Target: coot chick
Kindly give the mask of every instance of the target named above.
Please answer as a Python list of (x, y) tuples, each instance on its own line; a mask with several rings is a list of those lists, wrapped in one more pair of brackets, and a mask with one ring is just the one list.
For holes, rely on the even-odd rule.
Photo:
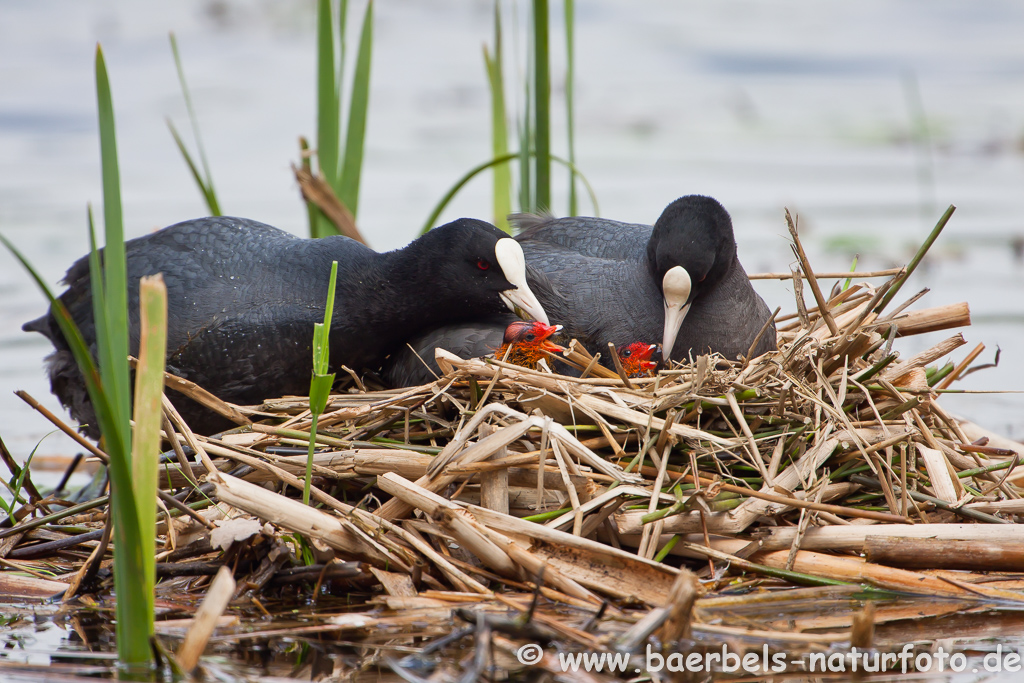
[[(674, 200), (664, 211), (653, 226), (582, 217), (556, 219), (518, 216), (517, 221), (523, 232), (516, 238), (523, 247), (529, 266), (542, 272), (550, 280), (551, 290), (537, 293), (549, 316), (565, 325), (567, 335), (578, 339), (589, 349), (604, 349), (610, 341), (618, 346), (637, 340), (661, 339), (665, 358), (683, 359), (714, 351), (732, 359), (747, 353), (759, 330), (772, 317), (766, 304), (753, 289), (739, 260), (730, 216), (719, 202), (710, 197), (691, 195)], [(771, 325), (752, 352), (755, 357), (776, 347), (776, 333)]]
[[(499, 314), (468, 322), (439, 326), (412, 337), (385, 362), (381, 375), (386, 383), (394, 387), (416, 386), (433, 381), (442, 374), (435, 357), (435, 350), (440, 347), (463, 359), (477, 358), (493, 354), (500, 359), (504, 357), (508, 345), (516, 342), (515, 335), (523, 335), (519, 342), (544, 342), (548, 351), (557, 352), (562, 350), (546, 340), (560, 330), (561, 326), (547, 326), (531, 329), (516, 317), (506, 314)], [(517, 363), (530, 366), (543, 355), (536, 351), (540, 355), (530, 363)], [(531, 340), (525, 340), (526, 333), (531, 333), (536, 337)], [(515, 358), (507, 362), (516, 363)]]
[(660, 354), (660, 347), (656, 344), (647, 344), (640, 342), (635, 342), (616, 349), (624, 372), (628, 378), (645, 377), (650, 377), (654, 375), (659, 363), (655, 356)]
[[(313, 323), (322, 322), (332, 260), (338, 260), (335, 303), (330, 336), (331, 369), (345, 365), (356, 370), (374, 369), (407, 338), (431, 326), (474, 319), (517, 307), (545, 323), (548, 319), (526, 282), (522, 250), (516, 242), (487, 222), (463, 218), (432, 230), (402, 249), (381, 254), (343, 235), (307, 240), (247, 218), (211, 217), (183, 222), (126, 243), (131, 353), (137, 354), (139, 340), (138, 283), (141, 276), (162, 272), (168, 291), (167, 371), (191, 380), (228, 402), (251, 405), (271, 396), (309, 393)], [(99, 435), (82, 377), (53, 316), (49, 313), (22, 326), (27, 331), (41, 331), (57, 349), (47, 358), (52, 390), (93, 439)], [(68, 288), (60, 297), (95, 353), (96, 333), (93, 320), (88, 258), (79, 259), (63, 278)], [(192, 429), (206, 434), (229, 425), (222, 418), (171, 392), (177, 406)]]
[(516, 321), (507, 326), (503, 336), (502, 345), (493, 353), (496, 359), (512, 364), (533, 369), (540, 361), (546, 357), (546, 352), (557, 353), (563, 351), (561, 347), (549, 341), (550, 337), (562, 329), (561, 325), (549, 325), (534, 321)]

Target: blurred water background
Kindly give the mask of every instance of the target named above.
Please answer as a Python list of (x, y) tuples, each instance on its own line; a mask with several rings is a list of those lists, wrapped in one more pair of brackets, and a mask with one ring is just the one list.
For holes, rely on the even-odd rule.
[[(820, 270), (845, 270), (856, 253), (864, 271), (904, 264), (949, 203), (959, 210), (900, 299), (925, 286), (933, 290), (917, 307), (969, 300), (975, 320), (957, 360), (980, 341), (988, 345), (982, 362), (1002, 348), (999, 369), (975, 373), (954, 387), (978, 390), (1024, 390), (1024, 282), (1020, 253), (1024, 219), (1024, 4), (1011, 0), (868, 0), (856, 3), (649, 0), (644, 3), (577, 1), (576, 161), (596, 189), (603, 217), (652, 223), (666, 204), (681, 194), (702, 193), (717, 197), (732, 213), (742, 260), (748, 272), (787, 271), (792, 260), (782, 209), (797, 211), (813, 266)], [(206, 212), (165, 124), (169, 116), (183, 132), (189, 128), (166, 34), (176, 32), (223, 210), (305, 235), (307, 217), (289, 166), (297, 160), (298, 135), (314, 136), (314, 2), (183, 0), (171, 3), (139, 3), (128, 0), (8, 0), (0, 5), (0, 231), (16, 243), (55, 286), (67, 266), (87, 251), (86, 204), (101, 200), (93, 63), (95, 43), (102, 41), (113, 85), (127, 233), (132, 237)], [(456, 0), (389, 1), (377, 3), (369, 126), (358, 223), (376, 249), (389, 250), (411, 241), (439, 198), (466, 170), (490, 157), (490, 111), (480, 46), (492, 36), (492, 2)], [(45, 310), (43, 298), (11, 256), (0, 254), (0, 435), (16, 457), (24, 458), (52, 427), (11, 393), (23, 388), (63, 416), (42, 371), (49, 343), (19, 326)], [(944, 406), (1009, 437), (1024, 438), (1024, 395), (947, 395)], [(490, 217), (490, 176), (473, 182), (441, 218)], [(556, 154), (565, 154), (562, 102), (564, 51), (558, 11), (553, 11)], [(762, 281), (756, 285), (771, 307), (795, 310), (789, 285)], [(81, 449), (56, 434), (42, 442), (40, 455), (68, 455)], [(897, 342), (907, 356), (950, 334), (942, 332)], [(564, 213), (567, 178), (557, 166), (555, 213)], [(355, 29), (364, 4), (356, 1), (349, 22)], [(523, 37), (508, 27), (506, 48)], [(523, 50), (508, 49), (509, 69)]]

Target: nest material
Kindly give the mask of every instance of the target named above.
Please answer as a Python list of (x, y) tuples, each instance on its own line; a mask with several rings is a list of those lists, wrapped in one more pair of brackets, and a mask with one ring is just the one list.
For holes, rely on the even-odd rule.
[[(1016, 452), (991, 446), (940, 408), (937, 393), (965, 371), (977, 352), (957, 366), (929, 367), (965, 343), (959, 333), (907, 359), (893, 350), (904, 336), (970, 324), (966, 304), (882, 315), (877, 310), (892, 281), (878, 289), (860, 283), (838, 293), (824, 305), (778, 318), (779, 350), (737, 363), (713, 356), (675, 365), (652, 378), (566, 377), (486, 359), (462, 360), (439, 351), (444, 377), (418, 388), (334, 394), (318, 423), (313, 496), (317, 509), (298, 502), (307, 456), (288, 450), (309, 444), (308, 400), (284, 397), (256, 407), (218, 406), (252, 425), (217, 438), (197, 437), (170, 411), (177, 443), (200, 455), (200, 462), (165, 464), (160, 483), (173, 490), (204, 480), (212, 506), (191, 517), (170, 515), (160, 522), (162, 577), (182, 576), (168, 557), (199, 570), (248, 556), (234, 598), (255, 597), (298, 581), (379, 587), (384, 594), (357, 616), (337, 617), (341, 638), (368, 637), (379, 628), (401, 641), (448, 633), (452, 617), (490, 631), (500, 654), (514, 652), (518, 642), (547, 638), (570, 647), (636, 649), (655, 635), (662, 643), (690, 637), (751, 633), (736, 608), (765, 608), (765, 594), (726, 597), (747, 585), (789, 586), (794, 601), (846, 598), (865, 587), (955, 599), (949, 609), (995, 600), (1021, 602), (1024, 577), (991, 574), (1022, 567), (1021, 475)], [(850, 639), (856, 613), (840, 619), (809, 619), (804, 629), (764, 616), (761, 637), (823, 644)], [(7, 556), (38, 557), (47, 537), (26, 529), (2, 549)], [(301, 549), (319, 574), (290, 566)], [(100, 515), (87, 513), (71, 522), (101, 527)], [(902, 618), (895, 610), (875, 612), (874, 622)], [(165, 578), (160, 590), (181, 589), (183, 579)], [(61, 558), (70, 574), (84, 563)]]

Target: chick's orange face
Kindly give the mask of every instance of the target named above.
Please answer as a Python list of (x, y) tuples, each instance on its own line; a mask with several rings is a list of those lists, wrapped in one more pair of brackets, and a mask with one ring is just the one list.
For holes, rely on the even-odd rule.
[(561, 347), (549, 341), (549, 337), (561, 329), (560, 325), (549, 325), (539, 322), (518, 321), (510, 324), (506, 329), (502, 347), (494, 354), (497, 359), (518, 365), (532, 367), (545, 356), (545, 351), (554, 353), (562, 351)]
[(657, 360), (651, 360), (659, 348), (657, 344), (645, 344), (641, 342), (635, 342), (619, 348), (618, 353), (620, 361), (627, 376), (634, 377), (652, 376), (656, 370), (658, 365)]

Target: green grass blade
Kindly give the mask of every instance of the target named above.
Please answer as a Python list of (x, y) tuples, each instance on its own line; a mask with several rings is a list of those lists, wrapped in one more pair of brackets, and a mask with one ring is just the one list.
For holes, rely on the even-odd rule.
[(140, 531), (136, 514), (137, 509), (131, 483), (128, 452), (120, 448), (128, 440), (122, 435), (96, 365), (82, 336), (63, 303), (55, 298), (43, 279), (22, 254), (1, 234), (0, 240), (26, 270), (49, 301), (53, 315), (83, 375), (110, 458), (111, 489), (114, 494), (111, 505), (115, 522), (115, 589), (119, 598), (117, 604), (117, 646), (121, 663), (129, 665), (148, 665), (151, 655), (149, 637), (152, 632), (152, 622), (147, 620), (147, 602), (153, 599), (152, 591), (147, 593), (137, 578), (142, 572)]
[(128, 346), (127, 293), (124, 237), (113, 107), (109, 81), (101, 48), (97, 45), (96, 58), (96, 74), (104, 203), (105, 238), (104, 263), (104, 294), (108, 332), (106, 343), (109, 348), (108, 356), (114, 360), (109, 367), (100, 365), (106, 389), (110, 394), (117, 419), (125, 425), (130, 418), (129, 373), (127, 360)]
[(550, 113), (550, 98), (549, 33), (549, 16), (547, 0), (533, 0), (534, 64), (534, 110), (535, 192), (535, 204), (531, 209), (537, 212), (551, 212), (551, 202)]
[(440, 215), (458, 192), (471, 180), (479, 174), (491, 168), (517, 158), (521, 155), (517, 152), (490, 160), (473, 168), (461, 177), (442, 198), (429, 216), (420, 232), (421, 235), (429, 231), (434, 225)]
[[(139, 361), (136, 371), (134, 416), (136, 424), (132, 446), (132, 479), (140, 534), (141, 556), (144, 566), (143, 581), (146, 594), (152, 594), (155, 583), (155, 534), (160, 434), (163, 414), (162, 407), (167, 331), (167, 291), (160, 273), (140, 279), (140, 334)], [(146, 603), (148, 622), (153, 623), (153, 602)]]
[(568, 215), (575, 216), (578, 212), (578, 201), (576, 191), (575, 155), (574, 132), (574, 0), (564, 0), (567, 62), (565, 92), (567, 123), (568, 160), (571, 165), (569, 176), (569, 208)]
[[(90, 392), (110, 459), (111, 486), (115, 543), (115, 588), (118, 597), (116, 626), (119, 661), (126, 667), (149, 666), (152, 655), (149, 641), (153, 633), (153, 594), (138, 578), (144, 574), (146, 564), (131, 475), (129, 422), (130, 411), (128, 352), (127, 280), (114, 115), (110, 86), (101, 48), (96, 46), (96, 75), (105, 222), (105, 247), (103, 259), (103, 306), (105, 313), (105, 349), (100, 349), (100, 366), (101, 384)], [(91, 263), (99, 264), (95, 248)], [(66, 335), (65, 327), (72, 327), (69, 319), (61, 326)], [(83, 359), (79, 359), (80, 367), (85, 367)], [(94, 274), (94, 283), (100, 279)]]
[(175, 34), (171, 31), (169, 38), (180, 84), (185, 102), (197, 149), (203, 169), (203, 175), (199, 174), (176, 131), (168, 119), (168, 124), (175, 139), (208, 205), (211, 215), (218, 216), (222, 215), (213, 185), (212, 176), (201, 137), (197, 117), (195, 113), (180, 57)]
[(218, 216), (222, 215), (212, 186), (208, 186), (199, 171), (172, 122), (168, 118), (167, 125), (178, 148), (203, 196), (211, 215)]
[(361, 175), (365, 145), (365, 138), (368, 112), (370, 76), (373, 36), (373, 4), (372, 0), (367, 5), (360, 37), (350, 100), (342, 171), (339, 180), (338, 197), (355, 219), (357, 216)]
[(310, 496), (312, 472), (318, 417), (325, 409), (334, 380), (334, 374), (328, 374), (329, 362), (329, 338), (334, 306), (338, 262), (333, 260), (329, 281), (323, 323), (315, 323), (314, 328), (313, 357), (313, 370), (310, 389), (309, 406), (312, 420), (303, 495), (303, 503), (308, 505)]
[[(504, 91), (502, 33), (500, 9), (496, 1), (494, 23), (495, 29), (493, 58), (489, 53), (485, 45), (483, 49), (485, 65), (491, 97), (492, 127), (492, 157), (497, 158), (505, 156), (508, 152), (508, 139), (507, 118)], [(512, 212), (512, 184), (511, 169), (505, 164), (499, 164), (493, 168), (493, 203), (494, 225), (508, 233), (512, 233), (506, 217)]]
[(596, 192), (584, 174), (577, 168), (573, 162), (562, 158), (556, 155), (551, 155), (552, 161), (562, 164), (569, 170), (572, 175), (580, 180), (584, 185), (587, 191), (589, 199), (593, 207), (593, 216), (599, 216), (600, 214)]
[(340, 105), (337, 85), (332, 14), (330, 0), (318, 0), (318, 25), (317, 76), (318, 90), (317, 94), (318, 114), (317, 152), (319, 169), (329, 184), (336, 188), (338, 172), (338, 153), (340, 121)]
[[(513, 152), (490, 160), (472, 168), (459, 179), (446, 193), (438, 203), (427, 219), (419, 234), (424, 234), (432, 228), (440, 215), (455, 196), (466, 184), (479, 174), (491, 168), (517, 160), (521, 160), (523, 156), (529, 157), (534, 156), (530, 153), (523, 155), (519, 152)], [(552, 160), (565, 166), (579, 177), (587, 190), (591, 202), (594, 208), (594, 216), (599, 215), (599, 208), (597, 198), (593, 188), (585, 176), (570, 162), (555, 155), (551, 155)]]
[(915, 270), (934, 242), (941, 233), (956, 209), (955, 205), (950, 205), (946, 210), (907, 266), (907, 272), (895, 282), (874, 310), (875, 313), (880, 313), (895, 296)]
[(535, 211), (535, 179), (533, 174), (534, 170), (531, 163), (531, 153), (534, 147), (533, 107), (534, 87), (534, 80), (532, 76), (534, 72), (535, 51), (533, 47), (535, 40), (534, 34), (531, 30), (528, 34), (528, 41), (526, 75), (523, 85), (524, 98), (519, 129), (519, 173), (520, 177), (519, 210), (525, 212)]

